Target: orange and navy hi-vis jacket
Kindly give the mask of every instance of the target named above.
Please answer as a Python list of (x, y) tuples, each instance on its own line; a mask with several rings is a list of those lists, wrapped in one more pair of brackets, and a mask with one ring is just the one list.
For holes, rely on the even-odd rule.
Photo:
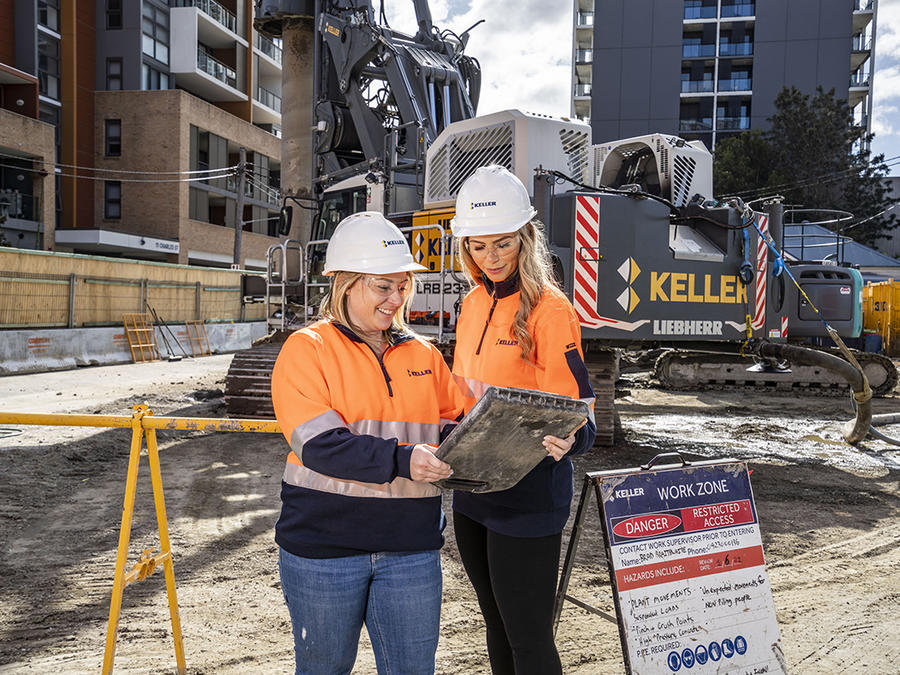
[[(509, 279), (495, 284), (486, 279), (464, 298), (456, 330), (453, 376), (466, 397), (467, 412), (489, 385), (538, 390), (584, 400), (593, 407), (594, 396), (582, 355), (580, 326), (573, 307), (559, 289), (546, 288), (528, 320), (528, 329), (534, 341), (535, 351), (533, 361), (521, 359), (521, 349), (511, 330), (520, 303), (519, 278), (517, 273)], [(548, 456), (515, 486), (501, 492), (474, 494), (458, 491), (454, 493), (453, 509), (493, 530), (509, 536), (534, 537), (556, 534), (562, 530), (568, 517), (573, 490), (571, 461), (567, 456), (558, 462)], [(596, 431), (594, 420), (590, 419), (578, 432), (569, 456), (585, 452), (592, 446)]]
[(439, 351), (429, 344), (409, 336), (398, 336), (380, 357), (347, 326), (324, 320), (293, 333), (282, 348), (272, 373), (272, 396), (276, 416), (291, 447), (282, 481), (282, 511), (276, 526), (276, 542), (287, 551), (303, 557), (324, 558), (387, 551), (416, 551), (438, 549), (443, 544), (440, 490), (429, 483), (410, 481), (409, 464), (414, 443), (437, 444), (462, 414), (462, 398)]

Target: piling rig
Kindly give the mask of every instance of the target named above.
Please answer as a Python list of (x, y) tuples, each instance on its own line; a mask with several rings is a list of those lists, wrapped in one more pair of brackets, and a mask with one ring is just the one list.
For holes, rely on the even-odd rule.
[[(286, 107), (284, 144), (289, 145), (288, 127), (315, 132), (306, 162), (312, 166), (307, 193), (292, 176), (282, 177), (291, 199), (315, 217), (291, 234), (299, 240), (300, 270), (294, 278), (270, 262), (270, 279), (283, 297), (293, 289), (300, 322), (312, 316), (328, 281), (319, 274), (325, 246), (336, 223), (358, 210), (381, 210), (407, 233), (414, 257), (430, 271), (418, 275), (410, 321), (420, 332), (432, 334), (446, 355), (451, 354), (456, 315), (467, 286), (456, 261), (449, 229), (459, 186), (478, 166), (500, 163), (522, 179), (543, 222), (558, 281), (572, 301), (581, 324), (585, 358), (597, 398), (595, 408), (599, 444), (611, 445), (614, 434), (614, 387), (618, 349), (666, 348), (655, 369), (662, 384), (674, 387), (798, 389), (828, 393), (853, 389), (866, 409), (870, 381), (876, 396), (895, 387), (898, 373), (888, 358), (857, 354), (867, 378), (851, 378), (836, 357), (786, 342), (823, 337), (828, 324), (837, 336), (857, 337), (861, 330), (861, 275), (851, 267), (784, 261), (782, 203), (774, 198), (754, 212), (738, 200), (712, 201), (712, 157), (701, 142), (657, 134), (591, 145), (590, 127), (581, 121), (509, 110), (475, 118), (480, 78), (477, 62), (462, 53), (469, 36), (435, 29), (424, 0), (414, 0), (419, 30), (415, 35), (402, 34), (375, 20), (373, 9), (354, 0), (309, 2), (262, 0), (257, 7), (257, 27), (276, 35), (314, 28), (314, 97), (304, 124), (288, 120), (296, 106)], [(287, 313), (283, 304), (271, 344), (236, 355), (227, 379), (226, 398), (230, 415), (271, 416), (268, 381)], [(289, 233), (292, 211), (288, 204), (282, 211), (283, 234)], [(299, 18), (286, 12), (304, 4), (311, 14)], [(285, 64), (285, 82), (299, 65)], [(285, 44), (285, 59), (299, 52)]]

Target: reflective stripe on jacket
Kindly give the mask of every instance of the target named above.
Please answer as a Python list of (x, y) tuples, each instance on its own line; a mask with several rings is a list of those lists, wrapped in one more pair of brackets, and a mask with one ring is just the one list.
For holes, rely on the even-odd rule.
[(437, 549), (442, 544), (439, 488), (428, 483), (411, 481), (409, 471), (410, 455), (415, 443), (439, 444), (442, 432), (462, 414), (462, 399), (439, 352), (430, 344), (402, 335), (380, 357), (349, 328), (325, 320), (291, 334), (281, 351), (272, 374), (272, 394), (275, 413), (290, 447), (282, 483), (282, 513), (276, 525), (276, 542), (293, 554), (308, 557), (335, 557), (366, 552)]
[[(463, 301), (457, 328), (452, 376), (466, 397), (467, 412), (488, 386), (492, 385), (537, 390), (581, 399), (593, 406), (594, 397), (581, 349), (581, 330), (574, 309), (562, 292), (554, 288), (547, 288), (529, 317), (528, 328), (535, 345), (533, 361), (521, 359), (521, 349), (511, 330), (520, 302), (518, 274), (510, 279), (496, 284), (486, 281), (472, 290)], [(454, 492), (454, 509), (495, 531), (511, 536), (545, 536), (562, 530), (568, 516), (572, 493), (572, 464), (568, 456), (557, 463), (549, 456), (515, 486), (505, 491), (477, 495), (461, 492)], [(596, 431), (593, 418), (578, 432), (570, 456), (585, 452), (592, 446)]]

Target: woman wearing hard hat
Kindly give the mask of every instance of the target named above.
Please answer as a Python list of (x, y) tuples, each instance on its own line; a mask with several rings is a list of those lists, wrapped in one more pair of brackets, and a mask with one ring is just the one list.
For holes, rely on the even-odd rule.
[[(473, 288), (463, 301), (457, 326), (453, 376), (465, 395), (467, 412), (489, 385), (531, 389), (578, 398), (593, 404), (593, 394), (581, 351), (579, 322), (572, 306), (556, 284), (541, 224), (537, 220), (524, 185), (506, 169), (495, 165), (477, 169), (460, 187), (451, 228), (458, 240), (461, 262)], [(553, 613), (562, 531), (568, 517), (573, 491), (573, 469), (570, 457), (592, 447), (596, 429), (591, 419), (569, 438), (544, 437), (547, 457), (514, 487), (503, 491), (479, 494), (455, 491), (453, 502), (454, 532), (463, 563), (477, 595), (487, 629), (487, 648), (494, 674), (550, 674), (562, 672), (553, 637)]]
[(282, 590), (292, 619), (297, 673), (349, 673), (354, 665), (362, 624), (368, 628), (379, 673), (433, 673), (439, 626), (441, 594), (440, 549), (443, 543), (440, 489), (430, 483), (449, 476), (451, 469), (431, 452), (462, 412), (462, 398), (438, 350), (408, 329), (403, 319), (410, 301), (414, 271), (425, 269), (414, 262), (401, 231), (377, 212), (350, 215), (338, 225), (327, 247), (325, 273), (332, 276), (331, 288), (321, 307), (322, 320), (290, 335), (279, 355), (272, 376), (272, 395), (276, 417), (291, 448), (282, 482), (282, 509), (276, 527)]

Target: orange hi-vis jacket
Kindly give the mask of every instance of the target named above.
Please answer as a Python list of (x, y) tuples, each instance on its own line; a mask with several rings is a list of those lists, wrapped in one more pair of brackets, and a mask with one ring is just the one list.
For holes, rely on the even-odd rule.
[(409, 336), (398, 336), (380, 357), (350, 329), (333, 321), (322, 321), (292, 333), (279, 354), (272, 376), (272, 394), (275, 414), (291, 447), (282, 482), (282, 510), (276, 526), (276, 543), (289, 552), (303, 557), (326, 558), (376, 552), (434, 550), (443, 545), (440, 488), (410, 479), (409, 466), (413, 446), (418, 443), (438, 444), (462, 414), (462, 398), (439, 351), (431, 345)]
[[(495, 284), (486, 279), (464, 298), (456, 329), (453, 376), (466, 397), (466, 412), (490, 385), (538, 390), (584, 400), (593, 406), (594, 396), (582, 355), (580, 325), (572, 306), (559, 289), (547, 288), (529, 317), (528, 328), (535, 345), (533, 362), (521, 359), (521, 349), (511, 330), (520, 301), (517, 273), (511, 278)], [(490, 529), (509, 536), (534, 537), (556, 534), (562, 530), (568, 517), (573, 490), (572, 484), (573, 466), (568, 456), (557, 462), (549, 456), (512, 488), (494, 493), (474, 494), (458, 491), (454, 493), (453, 508)], [(569, 456), (585, 452), (592, 446), (596, 431), (593, 418), (579, 430)]]

